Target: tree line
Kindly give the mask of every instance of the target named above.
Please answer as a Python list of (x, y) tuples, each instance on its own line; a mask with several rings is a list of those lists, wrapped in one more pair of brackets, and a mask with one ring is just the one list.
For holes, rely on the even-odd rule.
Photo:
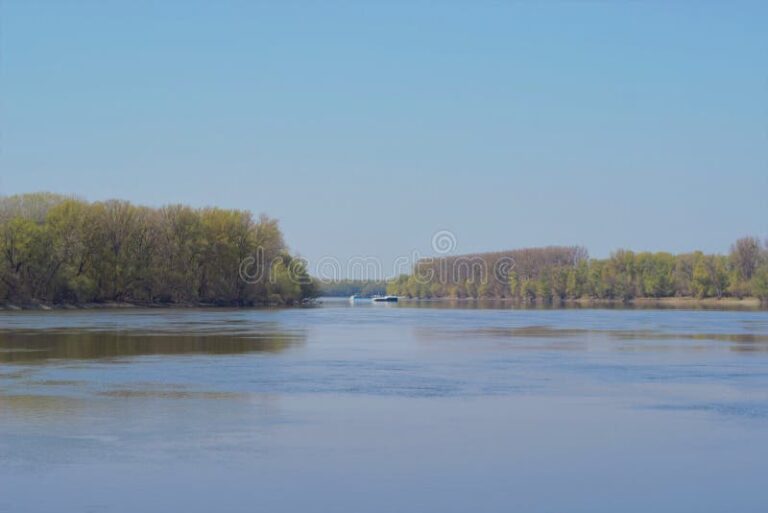
[(510, 298), (525, 302), (547, 302), (573, 300), (584, 298), (629, 301), (635, 298), (695, 297), (699, 298), (756, 297), (768, 303), (768, 243), (764, 246), (756, 237), (744, 237), (735, 242), (727, 255), (705, 254), (699, 251), (676, 255), (664, 252), (635, 252), (628, 250), (618, 250), (605, 259), (590, 259), (586, 250), (580, 247), (561, 247), (533, 248), (503, 252), (424, 259), (416, 263), (412, 274), (399, 276), (388, 282), (388, 294), (420, 298), (446, 297), (457, 298)]
[(292, 304), (314, 295), (314, 286), (303, 262), (289, 254), (276, 220), (263, 216), (256, 218), (248, 211), (173, 205), (155, 208), (134, 205), (126, 201), (114, 200), (92, 203), (75, 198), (46, 193), (0, 197), (0, 303), (51, 303), (124, 302), (249, 305), (260, 304)]

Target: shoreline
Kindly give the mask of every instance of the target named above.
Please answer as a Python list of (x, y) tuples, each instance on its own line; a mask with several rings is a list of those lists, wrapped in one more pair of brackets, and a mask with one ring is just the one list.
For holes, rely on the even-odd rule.
[[(516, 298), (493, 297), (481, 298), (465, 298), (443, 297), (432, 298), (400, 297), (401, 302), (426, 303), (501, 303), (523, 307), (541, 307), (558, 308), (581, 307), (587, 308), (594, 307), (696, 308), (719, 310), (742, 309), (767, 310), (768, 306), (755, 297), (735, 298), (710, 298), (680, 297), (652, 298), (642, 297), (625, 301), (620, 299), (581, 298), (577, 299), (555, 300), (549, 303), (538, 301), (531, 303), (524, 302)], [(154, 303), (150, 302), (120, 301), (81, 303), (51, 303), (43, 302), (21, 303), (0, 303), (0, 312), (25, 311), (73, 311), (123, 309), (256, 309), (304, 307), (320, 304), (324, 298), (330, 297), (342, 299), (346, 296), (322, 296), (299, 303), (288, 304), (280, 303), (264, 303), (242, 304), (226, 302)]]
[(0, 303), (0, 312), (23, 311), (73, 311), (123, 309), (242, 309), (286, 308), (308, 306), (315, 304), (314, 300), (291, 304), (281, 303), (264, 303), (242, 304), (222, 302), (216, 303), (199, 302), (195, 303), (163, 303), (141, 302), (119, 302), (115, 301), (94, 303), (49, 303), (43, 302), (21, 303)]
[(761, 303), (760, 299), (755, 297), (735, 298), (731, 297), (721, 298), (669, 297), (663, 298), (641, 297), (628, 300), (614, 299), (584, 298), (560, 300), (555, 300), (549, 303), (538, 301), (531, 303), (524, 302), (516, 298), (493, 297), (481, 298), (465, 298), (442, 297), (438, 298), (401, 298), (405, 302), (464, 302), (468, 303), (487, 302), (499, 302), (529, 307), (543, 306), (554, 307), (567, 307), (571, 306), (586, 307), (598, 307), (602, 306), (609, 307), (633, 306), (671, 308), (685, 308), (736, 309), (740, 308), (759, 309), (767, 309), (768, 305)]

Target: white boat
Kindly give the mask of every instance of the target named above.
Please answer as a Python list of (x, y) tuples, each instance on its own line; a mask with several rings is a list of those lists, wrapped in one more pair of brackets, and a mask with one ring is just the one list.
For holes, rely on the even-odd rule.
[(382, 302), (391, 303), (398, 302), (398, 297), (396, 296), (386, 295), (388, 296), (375, 296), (370, 299), (375, 303), (380, 302)]

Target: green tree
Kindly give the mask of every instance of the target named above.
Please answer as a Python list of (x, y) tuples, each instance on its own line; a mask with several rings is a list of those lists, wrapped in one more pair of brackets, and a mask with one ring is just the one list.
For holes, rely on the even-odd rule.
[(696, 296), (701, 298), (710, 297), (722, 298), (728, 285), (728, 275), (725, 258), (712, 255), (700, 255), (694, 267), (692, 285)]
[(524, 301), (528, 303), (532, 303), (536, 301), (537, 295), (537, 285), (535, 281), (526, 277), (521, 279), (520, 286), (521, 296)]
[(560, 301), (564, 301), (567, 297), (569, 272), (573, 270), (573, 268), (557, 267), (552, 270), (551, 277), (552, 285), (551, 287), (552, 295)]
[(758, 266), (753, 275), (752, 280), (752, 293), (764, 303), (768, 303), (768, 261), (764, 261)]
[(642, 296), (659, 298), (672, 296), (674, 293), (674, 279), (673, 275), (675, 267), (675, 260), (674, 256), (668, 253), (641, 253), (637, 255), (637, 271), (640, 276), (639, 290)]
[(515, 298), (520, 298), (520, 277), (516, 271), (511, 271), (508, 276), (508, 281), (509, 291), (510, 297)]
[(535, 282), (536, 297), (540, 300), (546, 303), (552, 302), (553, 296), (553, 285), (552, 276), (549, 270), (543, 270), (539, 277)]

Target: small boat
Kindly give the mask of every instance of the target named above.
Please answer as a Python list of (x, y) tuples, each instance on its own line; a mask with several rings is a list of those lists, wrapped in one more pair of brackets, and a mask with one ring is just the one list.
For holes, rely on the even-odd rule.
[(380, 302), (393, 303), (398, 302), (398, 297), (389, 295), (387, 296), (375, 296), (371, 298), (372, 301), (376, 303), (376, 302)]

